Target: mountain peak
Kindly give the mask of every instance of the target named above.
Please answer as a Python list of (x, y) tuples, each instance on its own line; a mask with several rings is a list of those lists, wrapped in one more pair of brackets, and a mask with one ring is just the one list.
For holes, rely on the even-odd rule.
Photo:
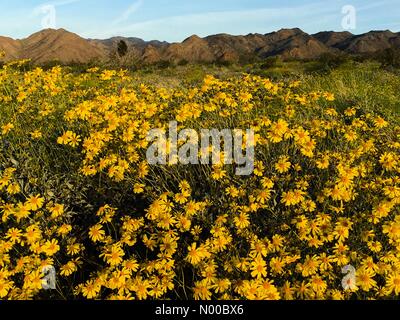
[(299, 28), (283, 28), (279, 30), (278, 29), (277, 33), (284, 34), (296, 35), (300, 34), (304, 34), (304, 31)]
[(27, 38), (20, 40), (21, 45), (16, 56), (19, 59), (30, 59), (37, 63), (43, 63), (51, 61), (58, 61), (62, 63), (69, 63), (73, 62), (84, 63), (103, 57), (106, 52), (99, 47), (93, 44), (88, 40), (82, 38), (78, 35), (61, 28), (59, 29), (45, 29), (33, 34)]
[(48, 29), (43, 29), (37, 32), (32, 34), (31, 36), (36, 35), (42, 35), (53, 34), (68, 33), (72, 33), (62, 28), (56, 29), (50, 28), (46, 28)]
[(369, 32), (364, 35), (380, 36), (384, 36), (389, 37), (396, 36), (396, 33), (394, 33), (389, 30), (373, 30)]
[(192, 35), (184, 40), (183, 43), (192, 42), (202, 41), (203, 39), (197, 35), (193, 34), (195, 35)]
[(328, 46), (332, 47), (336, 47), (336, 46), (341, 44), (345, 41), (348, 40), (354, 36), (353, 34), (347, 31), (338, 32), (330, 31), (323, 31), (325, 32), (320, 32), (312, 35), (314, 38)]

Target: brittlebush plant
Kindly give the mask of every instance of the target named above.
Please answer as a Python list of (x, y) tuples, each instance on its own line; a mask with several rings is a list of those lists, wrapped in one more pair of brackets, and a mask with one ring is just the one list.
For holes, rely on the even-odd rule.
[[(0, 124), (1, 128), (0, 179), (0, 298), (5, 299), (296, 299), (393, 299), (400, 293), (400, 131), (397, 120), (349, 105), (344, 112), (335, 107), (335, 96), (328, 92), (303, 92), (299, 82), (274, 83), (267, 79), (250, 75), (224, 80), (207, 76), (199, 86), (168, 89), (141, 84), (125, 71), (90, 69), (82, 74), (71, 73), (67, 68), (56, 67), (47, 71), (39, 68), (25, 69), (25, 61), (6, 64), (0, 71)], [(253, 129), (255, 133), (255, 170), (250, 176), (235, 176), (235, 165), (149, 165), (146, 160), (147, 134), (150, 129), (167, 128), (170, 121), (177, 121), (179, 128)], [(43, 266), (53, 266), (57, 274), (57, 290), (43, 290)], [(342, 268), (347, 265), (355, 266), (356, 274), (355, 283), (350, 279), (342, 286)]]

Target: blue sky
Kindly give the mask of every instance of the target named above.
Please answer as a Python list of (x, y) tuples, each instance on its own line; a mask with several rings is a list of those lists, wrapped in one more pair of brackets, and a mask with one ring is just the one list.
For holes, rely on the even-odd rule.
[(89, 38), (106, 38), (118, 35), (138, 37), (148, 40), (154, 39), (170, 41), (181, 41), (193, 34), (203, 36), (219, 33), (241, 34), (256, 33), (266, 33), (283, 28), (298, 27), (310, 33), (326, 30), (342, 31), (343, 6), (352, 5), (356, 10), (356, 28), (350, 31), (357, 34), (372, 30), (385, 30), (400, 31), (400, 9), (399, 0), (328, 0), (318, 1), (300, 0), (296, 1), (280, 0), (115, 0), (51, 0), (47, 2), (39, 0), (0, 0), (0, 35), (16, 38), (23, 38), (47, 26), (63, 28)]

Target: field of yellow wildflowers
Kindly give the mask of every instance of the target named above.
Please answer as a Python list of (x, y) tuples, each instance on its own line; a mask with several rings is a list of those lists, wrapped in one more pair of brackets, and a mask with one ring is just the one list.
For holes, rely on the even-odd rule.
[[(274, 82), (258, 76), (246, 75), (223, 80), (208, 75), (199, 86), (180, 86), (172, 88), (139, 84), (125, 71), (90, 69), (79, 75), (59, 66), (46, 71), (40, 68), (25, 69), (23, 61), (5, 64), (0, 71), (0, 299), (360, 299), (393, 299), (400, 294), (400, 130), (398, 122), (379, 113), (351, 105), (343, 109), (335, 107), (335, 95), (328, 92), (300, 90), (300, 82)], [(169, 121), (177, 121), (180, 128), (234, 128), (255, 130), (255, 169), (251, 176), (236, 176), (234, 165), (149, 165), (146, 160), (147, 132), (154, 128), (167, 128)], [(43, 290), (44, 266), (52, 266), (57, 274), (55, 290)], [(354, 275), (341, 273), (344, 266), (354, 269)]]

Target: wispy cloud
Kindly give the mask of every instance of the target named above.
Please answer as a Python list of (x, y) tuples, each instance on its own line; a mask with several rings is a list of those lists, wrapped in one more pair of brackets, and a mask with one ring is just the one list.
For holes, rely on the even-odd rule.
[(210, 33), (225, 32), (240, 34), (254, 32), (268, 32), (285, 27), (296, 27), (303, 24), (299, 22), (310, 21), (317, 16), (332, 14), (336, 8), (328, 7), (325, 2), (315, 3), (315, 4), (282, 8), (267, 8), (238, 11), (231, 11), (209, 12), (204, 13), (174, 16), (152, 20), (144, 21), (127, 25), (115, 26), (108, 28), (104, 28), (100, 34), (98, 31), (87, 32), (84, 36), (94, 38), (106, 38), (122, 34), (135, 36), (139, 36), (145, 39), (152, 39), (154, 34), (158, 34), (161, 40), (180, 41), (188, 35), (186, 33), (189, 25), (190, 31), (204, 37)]
[(114, 26), (119, 24), (128, 20), (130, 16), (136, 12), (141, 8), (143, 4), (143, 0), (138, 0), (130, 6), (124, 11), (122, 15), (112, 22), (113, 27)]

